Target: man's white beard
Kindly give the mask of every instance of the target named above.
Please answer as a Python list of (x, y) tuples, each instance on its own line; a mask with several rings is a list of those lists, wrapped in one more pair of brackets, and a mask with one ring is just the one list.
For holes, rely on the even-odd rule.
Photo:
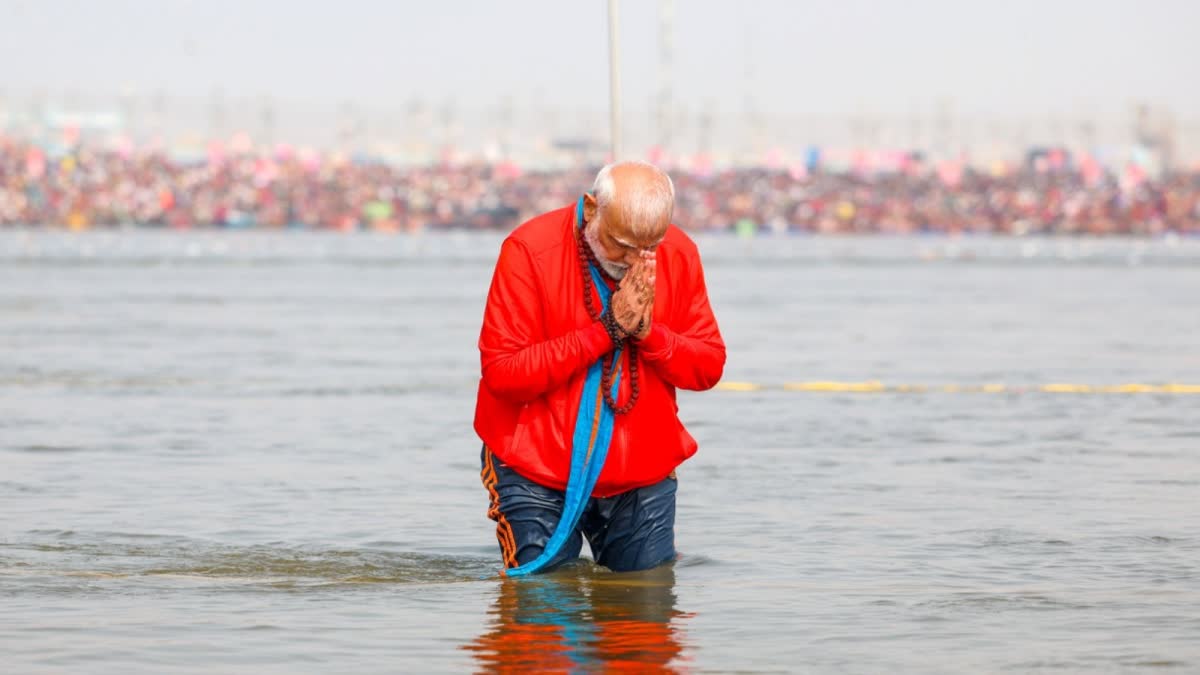
[(597, 261), (605, 272), (611, 277), (618, 280), (622, 279), (630, 267), (626, 264), (614, 263), (606, 259), (603, 253), (603, 248), (600, 243), (598, 237), (598, 231), (599, 223), (598, 219), (595, 219), (586, 225), (584, 232), (585, 239), (592, 251)]

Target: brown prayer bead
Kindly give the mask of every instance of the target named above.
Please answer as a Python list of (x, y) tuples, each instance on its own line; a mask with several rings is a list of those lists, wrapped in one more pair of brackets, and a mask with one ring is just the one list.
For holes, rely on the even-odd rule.
[[(629, 354), (629, 372), (631, 392), (629, 399), (623, 406), (618, 406), (611, 393), (615, 367), (612, 351), (605, 355), (602, 365), (601, 389), (605, 402), (616, 415), (625, 414), (632, 410), (638, 399), (640, 391), (637, 352), (637, 345), (631, 340), (626, 339), (622, 341)], [(589, 267), (594, 263), (604, 278), (615, 281), (595, 259), (594, 254), (586, 243), (582, 232), (583, 222), (576, 232), (577, 247), (583, 281), (584, 300), (589, 316), (594, 320), (600, 320), (601, 311), (596, 308), (593, 298), (594, 287)], [(613, 346), (620, 349), (620, 343)]]

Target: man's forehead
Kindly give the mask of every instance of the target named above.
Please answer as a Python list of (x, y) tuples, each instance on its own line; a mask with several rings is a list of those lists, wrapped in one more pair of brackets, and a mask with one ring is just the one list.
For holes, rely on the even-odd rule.
[(628, 224), (622, 219), (618, 213), (606, 213), (604, 221), (608, 226), (609, 235), (620, 244), (637, 248), (644, 248), (658, 245), (665, 237), (669, 221), (663, 228), (662, 233), (656, 236), (640, 238), (634, 235)]
[(613, 238), (619, 243), (626, 246), (634, 248), (645, 248), (659, 245), (665, 237), (665, 231), (662, 235), (650, 241), (639, 242), (635, 242), (631, 237), (623, 236), (619, 234), (613, 234)]

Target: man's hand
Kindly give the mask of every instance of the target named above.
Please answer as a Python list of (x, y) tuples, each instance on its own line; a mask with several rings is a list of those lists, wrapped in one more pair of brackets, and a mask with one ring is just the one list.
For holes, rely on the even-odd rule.
[[(654, 300), (656, 258), (653, 252), (643, 251), (638, 259), (630, 268), (621, 281), (618, 289), (612, 296), (613, 316), (624, 331), (637, 339), (644, 339), (650, 331)], [(642, 329), (635, 334), (640, 324)]]

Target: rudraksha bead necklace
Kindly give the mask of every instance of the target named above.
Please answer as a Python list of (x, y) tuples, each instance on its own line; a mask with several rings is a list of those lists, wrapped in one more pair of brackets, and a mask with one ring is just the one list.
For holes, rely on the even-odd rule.
[[(614, 374), (613, 357), (615, 349), (604, 356), (602, 367), (601, 387), (605, 403), (612, 409), (614, 414), (625, 414), (632, 410), (638, 399), (640, 391), (636, 342), (628, 339), (628, 334), (623, 341), (628, 351), (631, 393), (627, 402), (622, 406), (618, 406), (612, 395), (612, 379)], [(594, 263), (604, 278), (615, 281), (598, 262), (586, 242), (582, 229), (585, 223), (581, 223), (576, 233), (577, 246), (581, 272), (583, 280), (583, 290), (585, 305), (589, 315), (594, 320), (602, 320), (602, 312), (596, 308), (593, 298), (594, 289), (590, 266)], [(614, 339), (614, 348), (618, 348), (622, 345)], [(606, 325), (606, 330), (612, 339), (613, 335)], [(617, 323), (613, 317), (612, 322)]]

